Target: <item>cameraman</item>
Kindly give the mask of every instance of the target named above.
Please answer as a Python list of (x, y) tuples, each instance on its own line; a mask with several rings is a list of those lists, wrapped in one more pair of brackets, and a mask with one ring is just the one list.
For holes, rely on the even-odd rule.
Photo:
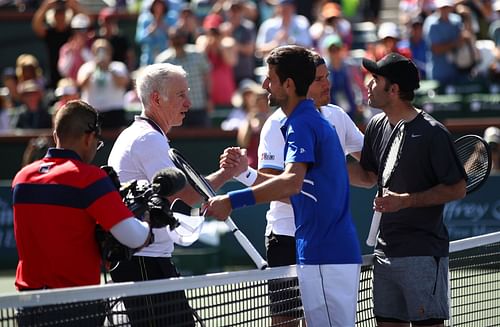
[[(140, 73), (136, 81), (136, 88), (143, 108), (140, 116), (136, 116), (134, 122), (120, 134), (115, 143), (107, 163), (114, 168), (122, 182), (145, 179), (150, 181), (156, 172), (167, 167), (175, 167), (168, 155), (169, 141), (167, 134), (172, 127), (181, 125), (191, 104), (186, 73), (182, 67), (165, 63), (146, 66)], [(149, 280), (176, 277), (180, 276), (171, 260), (174, 244), (168, 230), (164, 229), (154, 229), (155, 242), (136, 253), (131, 261), (121, 261), (118, 267), (111, 272), (112, 279), (116, 282)], [(183, 326), (195, 325), (183, 291), (164, 295), (151, 296), (142, 303), (138, 302), (134, 303), (125, 302), (130, 320), (134, 326), (138, 326), (138, 317), (144, 316), (146, 309), (146, 300), (153, 302), (155, 313), (154, 321), (160, 326), (179, 324)], [(207, 177), (215, 189), (234, 176), (232, 171), (221, 169)], [(189, 186), (175, 194), (175, 198), (180, 198), (185, 202), (191, 205), (199, 201), (201, 197)], [(176, 317), (166, 318), (159, 318), (160, 312), (177, 313)], [(146, 312), (151, 317), (151, 309)], [(184, 304), (175, 306), (180, 301)]]
[[(90, 164), (101, 145), (98, 115), (95, 109), (83, 101), (75, 100), (67, 103), (56, 113), (53, 132), (56, 148), (50, 148), (44, 158), (25, 167), (15, 176), (12, 186), (13, 196), (14, 228), (19, 258), (15, 284), (19, 291), (48, 289), (92, 285), (100, 284), (100, 271), (101, 257), (95, 237), (96, 223), (109, 232), (120, 242), (130, 248), (140, 248), (149, 243), (150, 229), (148, 223), (139, 221), (124, 204), (112, 181), (104, 171)], [(87, 316), (92, 317), (84, 323), (95, 326), (100, 324), (98, 314), (103, 312), (96, 303), (94, 307), (86, 306), (69, 309), (64, 313), (60, 311), (46, 312), (42, 315), (31, 309), (25, 309), (19, 316), (20, 325), (47, 322), (54, 316), (61, 319)]]

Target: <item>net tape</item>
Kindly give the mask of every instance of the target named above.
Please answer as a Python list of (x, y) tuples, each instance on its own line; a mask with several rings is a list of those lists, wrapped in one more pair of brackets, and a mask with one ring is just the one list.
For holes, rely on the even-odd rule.
[[(89, 325), (130, 326), (129, 316), (135, 321), (134, 326), (149, 325), (155, 321), (157, 325), (184, 326), (271, 326), (271, 317), (277, 314), (289, 317), (290, 321), (300, 320), (302, 313), (298, 294), (295, 265), (261, 270), (229, 272), (142, 282), (113, 284), (55, 290), (32, 291), (0, 296), (0, 326), (36, 325), (31, 322), (37, 320), (37, 326), (52, 325), (65, 325), (84, 326)], [(498, 232), (452, 242), (450, 246), (450, 267), (452, 303), (452, 320), (445, 325), (459, 326), (464, 325), (491, 326), (500, 320), (500, 309), (497, 302), (500, 297), (500, 232)], [(372, 292), (371, 285), (373, 256), (367, 255), (364, 259), (360, 281), (357, 316), (357, 326), (375, 326), (372, 310)], [(176, 301), (184, 295), (188, 298), (190, 307), (182, 307), (182, 300)], [(135, 303), (136, 311), (126, 310), (124, 303)], [(42, 314), (49, 319), (46, 324), (40, 323)], [(151, 301), (160, 298), (159, 305), (155, 307)]]

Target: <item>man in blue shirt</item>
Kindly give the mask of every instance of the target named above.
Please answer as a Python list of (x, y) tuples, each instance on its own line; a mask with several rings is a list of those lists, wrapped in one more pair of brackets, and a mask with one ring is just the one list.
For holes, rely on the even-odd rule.
[(423, 25), (423, 32), (428, 48), (427, 77), (431, 79), (439, 81), (439, 83), (445, 85), (458, 83), (467, 81), (468, 73), (461, 71), (450, 59), (450, 55), (463, 44), (464, 38), (461, 31), (463, 30), (462, 21), (459, 15), (454, 13), (454, 2), (451, 0), (441, 0), (436, 3), (436, 12), (426, 18)]
[(334, 127), (326, 121), (316, 109), (313, 101), (306, 98), (307, 91), (314, 79), (316, 70), (312, 53), (307, 49), (297, 46), (283, 46), (273, 50), (267, 60), (269, 72), (262, 86), (270, 93), (269, 100), (271, 104), (280, 106), (288, 118), (282, 128), (285, 139), (285, 171), (279, 175), (258, 174), (256, 181), (257, 186), (236, 191), (209, 199), (207, 214), (221, 220), (225, 220), (233, 209), (279, 199), (290, 198), (295, 213), (297, 260), (297, 270), (307, 326), (351, 326), (355, 324), (356, 307), (361, 259), (359, 244), (349, 209), (349, 183), (343, 150)]

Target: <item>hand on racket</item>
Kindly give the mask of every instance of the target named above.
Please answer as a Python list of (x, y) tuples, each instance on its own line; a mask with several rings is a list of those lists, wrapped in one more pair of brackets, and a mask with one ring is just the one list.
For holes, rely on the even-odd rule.
[[(216, 196), (216, 193), (206, 179), (194, 169), (184, 157), (175, 149), (171, 148), (169, 151), (169, 155), (175, 166), (184, 172), (189, 182), (196, 191), (207, 201), (211, 198)], [(254, 262), (259, 269), (264, 269), (267, 267), (267, 263), (258, 252), (248, 239), (237, 227), (231, 218), (228, 213), (228, 217), (224, 221), (242, 247)]]
[[(403, 120), (400, 120), (396, 125), (392, 131), (382, 157), (381, 164), (381, 169), (379, 170), (377, 183), (378, 187), (378, 197), (382, 197), (384, 188), (388, 187), (390, 181), (398, 165), (404, 143), (405, 133), (405, 124)], [(382, 214), (380, 211), (375, 211), (373, 217), (366, 243), (369, 246), (373, 246), (376, 244), (380, 221)]]
[(204, 207), (207, 215), (221, 221), (225, 221), (229, 216), (232, 210), (231, 204), (228, 196), (214, 196), (207, 200), (206, 206)]

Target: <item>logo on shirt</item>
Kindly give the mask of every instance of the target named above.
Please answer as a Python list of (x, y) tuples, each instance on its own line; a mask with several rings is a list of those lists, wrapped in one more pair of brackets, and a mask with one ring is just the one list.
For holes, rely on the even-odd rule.
[(44, 174), (49, 172), (50, 168), (56, 163), (53, 162), (50, 162), (46, 163), (42, 163), (39, 168), (39, 173), (40, 173)]
[(301, 154), (306, 152), (306, 150), (304, 148), (300, 148), (299, 151)]
[(260, 160), (261, 159), (262, 160), (275, 160), (275, 155), (274, 155), (270, 153), (263, 153), (262, 152)]
[(421, 134), (413, 134), (412, 132), (411, 136), (412, 138), (416, 138), (422, 136)]

